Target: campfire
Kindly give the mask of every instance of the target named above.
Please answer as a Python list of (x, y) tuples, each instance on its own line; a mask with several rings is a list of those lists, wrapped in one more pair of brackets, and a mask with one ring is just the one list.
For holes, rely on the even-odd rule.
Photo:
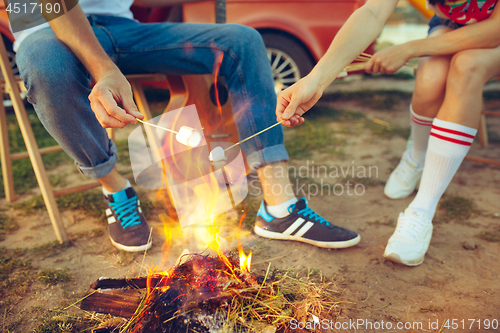
[[(241, 216), (237, 230), (229, 233), (238, 237), (238, 253), (221, 251), (220, 218), (222, 212), (226, 214), (245, 198), (247, 192), (245, 166), (240, 152), (232, 148), (282, 122), (278, 123), (232, 145), (216, 142), (210, 137), (212, 152), (208, 153), (207, 138), (201, 136), (201, 129), (209, 131), (228, 125), (222, 124), (222, 108), (217, 90), (217, 74), (222, 61), (222, 52), (214, 65), (215, 94), (220, 121), (214, 124), (207, 122), (198, 124), (192, 119), (198, 119), (196, 108), (192, 105), (162, 115), (164, 122), (161, 126), (154, 124), (146, 124), (163, 130), (147, 138), (155, 143), (155, 155), (161, 164), (145, 170), (144, 179), (140, 178), (138, 184), (144, 180), (143, 188), (158, 188), (157, 199), (165, 201), (169, 214), (159, 216), (163, 223), (166, 239), (162, 247), (162, 261), (159, 267), (168, 267), (171, 246), (174, 241), (183, 240), (191, 241), (208, 250), (190, 254), (186, 249), (173, 267), (163, 271), (152, 269), (147, 276), (128, 279), (112, 279), (102, 278), (95, 282), (80, 304), (81, 309), (126, 318), (125, 322), (95, 329), (94, 333), (118, 332), (122, 333), (205, 332), (262, 332), (269, 333), (286, 331), (291, 320), (302, 322), (318, 322), (319, 318), (333, 319), (339, 311), (336, 291), (320, 276), (319, 281), (313, 281), (309, 275), (302, 277), (295, 272), (271, 270), (271, 263), (258, 274), (251, 271), (252, 253), (245, 254), (242, 244), (242, 222), (245, 218), (245, 212)], [(151, 187), (153, 182), (159, 182), (163, 186)], [(215, 156), (215, 150), (219, 150), (219, 155)], [(236, 222), (237, 215), (230, 220)], [(225, 150), (218, 144), (225, 144)], [(157, 178), (156, 170), (162, 176)], [(193, 149), (186, 150), (185, 145)]]
[(305, 277), (290, 271), (270, 270), (271, 264), (260, 274), (251, 273), (251, 254), (245, 256), (240, 243), (238, 252), (224, 253), (217, 248), (216, 257), (201, 253), (184, 255), (179, 258), (179, 262), (166, 272), (150, 272), (147, 277), (128, 279), (100, 279), (93, 284), (90, 291), (81, 303), (81, 309), (105, 313), (126, 318), (126, 322), (117, 327), (102, 328), (93, 332), (147, 333), (180, 332), (284, 332), (292, 319), (302, 322), (313, 322), (326, 317), (331, 319), (340, 313), (337, 299), (338, 293), (320, 276), (312, 280), (310, 271)]

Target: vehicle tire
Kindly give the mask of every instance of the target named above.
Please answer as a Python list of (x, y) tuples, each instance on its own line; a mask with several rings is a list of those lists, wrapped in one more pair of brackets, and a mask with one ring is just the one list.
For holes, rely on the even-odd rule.
[(263, 32), (262, 37), (264, 41), (271, 64), (276, 93), (290, 86), (309, 73), (314, 65), (313, 60), (306, 48), (300, 42), (289, 36), (283, 33), (275, 32)]
[(13, 44), (6, 36), (2, 35), (3, 41), (5, 45), (7, 52), (8, 57), (12, 68), (15, 76), (19, 74), (19, 72), (16, 61), (16, 55), (13, 49)]
[[(13, 49), (13, 44), (6, 36), (2, 35), (3, 41), (5, 45), (7, 52), (8, 57), (14, 74), (15, 76), (19, 75), (19, 70), (17, 66), (16, 59), (16, 54)], [(6, 111), (11, 111), (13, 106), (12, 102), (7, 95), (4, 95), (3, 105), (8, 110)], [(22, 98), (25, 104), (27, 104), (26, 97), (26, 93), (22, 92), (21, 94), (21, 98)], [(0, 72), (0, 77), (2, 76)]]

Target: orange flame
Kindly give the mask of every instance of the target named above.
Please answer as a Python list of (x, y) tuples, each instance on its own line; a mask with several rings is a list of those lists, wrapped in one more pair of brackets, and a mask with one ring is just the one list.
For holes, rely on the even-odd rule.
[(247, 256), (243, 253), (240, 254), (240, 268), (243, 272), (244, 271), (250, 272), (252, 255), (252, 254), (251, 250), (248, 256)]
[(214, 51), (216, 58), (213, 66), (214, 78), (214, 85), (215, 97), (217, 105), (217, 110), (221, 120), (222, 118), (222, 107), (219, 99), (218, 84), (217, 86), (218, 80), (218, 76), (223, 59), (224, 54), (225, 53), (221, 52)]
[(241, 231), (242, 223), (246, 216), (246, 212), (243, 212), (239, 222), (238, 233), (238, 249), (240, 260), (240, 270), (250, 272), (252, 255), (252, 254), (251, 250), (248, 256), (247, 256), (244, 251), (241, 242)]

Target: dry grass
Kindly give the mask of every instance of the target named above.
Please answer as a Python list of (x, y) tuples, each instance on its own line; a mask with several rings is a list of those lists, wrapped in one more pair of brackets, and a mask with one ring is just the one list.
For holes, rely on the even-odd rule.
[[(340, 308), (339, 294), (332, 282), (327, 281), (321, 274), (303, 274), (291, 271), (270, 270), (269, 264), (264, 276), (255, 276), (238, 268), (235, 259), (228, 259), (231, 265), (224, 265), (225, 258), (211, 258), (199, 255), (190, 255), (189, 259), (169, 272), (167, 277), (154, 276), (156, 282), (138, 308), (134, 317), (126, 324), (120, 327), (120, 333), (148, 331), (153, 332), (152, 327), (159, 327), (152, 324), (152, 313), (168, 313), (168, 316), (158, 318), (165, 324), (169, 324), (168, 328), (163, 327), (164, 332), (180, 329), (174, 322), (178, 321), (182, 323), (193, 314), (203, 312), (203, 308), (209, 309), (223, 332), (262, 332), (268, 327), (273, 327), (278, 329), (287, 327), (292, 319), (302, 322), (312, 321), (314, 317), (334, 319)], [(205, 292), (211, 278), (215, 278), (217, 285), (208, 298), (202, 296), (190, 301), (190, 293), (201, 290)], [(192, 266), (199, 268), (201, 262), (205, 266), (204, 271), (196, 276), (189, 276)], [(185, 288), (186, 283), (201, 287), (192, 289)], [(157, 302), (170, 305), (158, 308)], [(164, 297), (165, 293), (171, 293), (168, 299)], [(185, 300), (177, 303), (182, 296)], [(199, 281), (200, 276), (205, 281)], [(178, 287), (181, 280), (182, 286)]]

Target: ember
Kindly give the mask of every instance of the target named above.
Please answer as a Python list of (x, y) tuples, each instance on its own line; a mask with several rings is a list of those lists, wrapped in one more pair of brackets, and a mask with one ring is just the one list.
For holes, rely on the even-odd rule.
[(214, 333), (247, 332), (272, 332), (283, 331), (292, 319), (302, 322), (312, 321), (316, 318), (335, 318), (340, 312), (338, 297), (339, 293), (332, 289), (332, 284), (325, 281), (321, 274), (318, 280), (312, 279), (311, 272), (307, 271), (307, 276), (300, 277), (296, 272), (270, 271), (269, 266), (264, 276), (257, 277), (247, 271), (238, 267), (237, 254), (225, 256), (221, 252), (217, 258), (199, 254), (186, 255), (184, 262), (175, 266), (168, 273), (152, 274), (146, 278), (127, 279), (123, 280), (101, 279), (94, 284), (91, 292), (81, 303), (81, 309), (112, 314), (130, 318), (126, 324), (115, 328), (113, 332), (127, 333), (200, 332)]
[(258, 287), (257, 279), (245, 271), (241, 271), (235, 264), (234, 260), (227, 258), (227, 264), (218, 258), (198, 254), (190, 255), (188, 260), (164, 275), (151, 275), (150, 280), (155, 282), (148, 291), (148, 295), (138, 309), (138, 314), (132, 318), (127, 327), (127, 332), (184, 332), (191, 329), (197, 332), (218, 332), (224, 328), (228, 310), (233, 297), (246, 288)]

